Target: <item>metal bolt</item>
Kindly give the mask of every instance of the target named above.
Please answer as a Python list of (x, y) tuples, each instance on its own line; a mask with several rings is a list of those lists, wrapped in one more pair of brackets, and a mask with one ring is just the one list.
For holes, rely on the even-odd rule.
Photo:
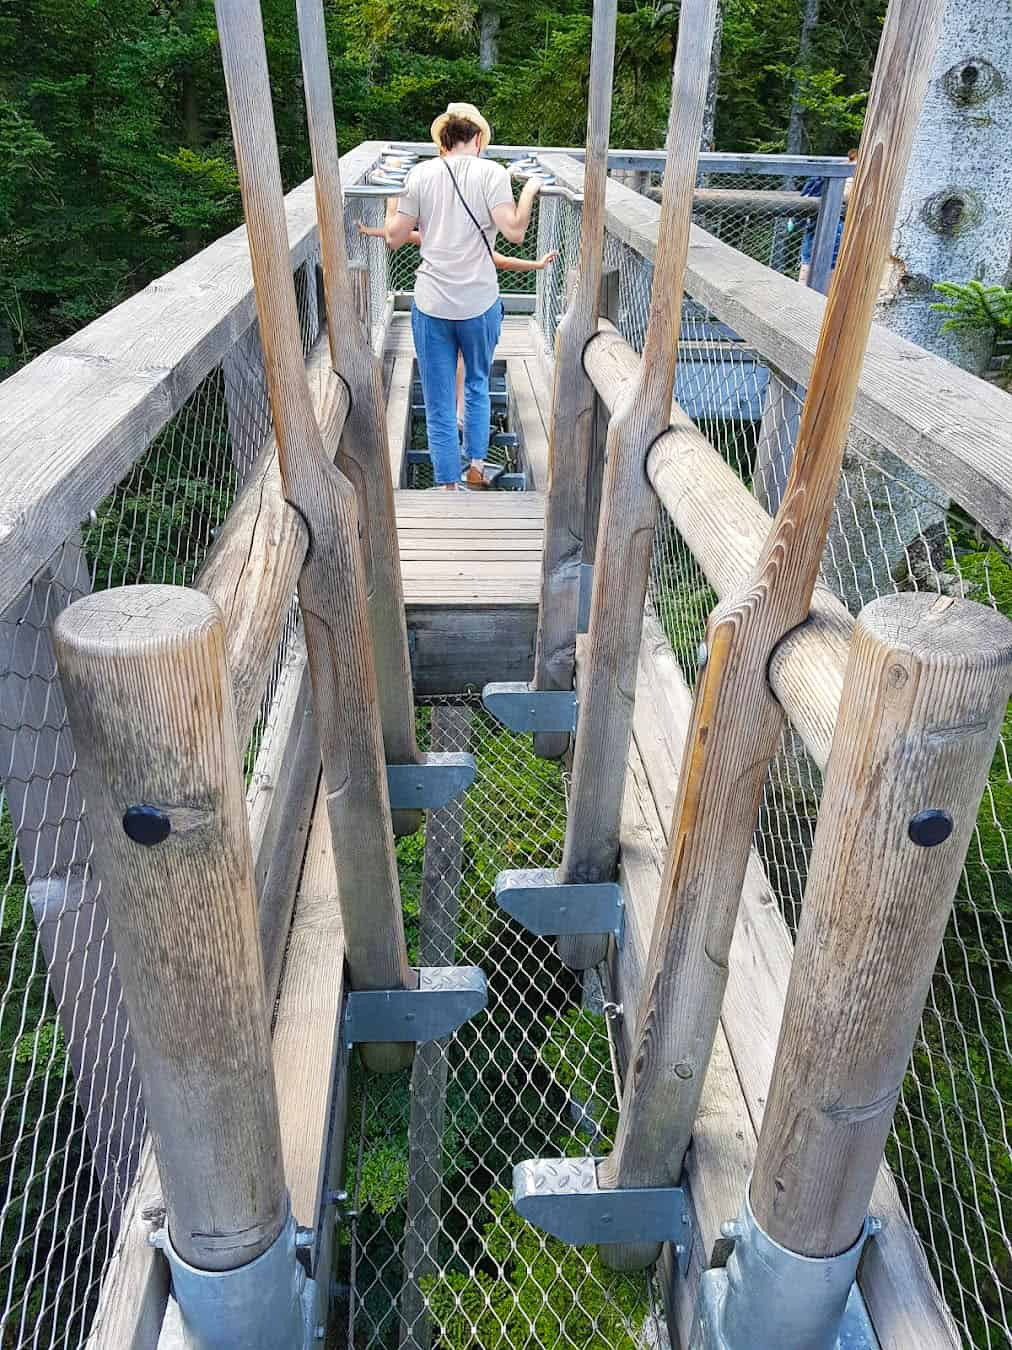
[(730, 1240), (736, 1240), (742, 1236), (742, 1227), (740, 1223), (736, 1221), (726, 1221), (721, 1226), (721, 1233), (724, 1238)]
[(697, 668), (701, 670), (706, 666), (708, 659), (708, 644), (704, 641), (699, 644), (697, 651)]
[(946, 811), (938, 809), (928, 809), (913, 815), (908, 826), (908, 833), (911, 840), (920, 847), (932, 847), (942, 843), (949, 837), (953, 829), (953, 821)]
[(868, 1221), (868, 1233), (869, 1237), (873, 1237), (882, 1231), (882, 1222), (877, 1216), (869, 1216)]
[(319, 1324), (315, 1329), (315, 1338), (317, 1341), (321, 1341), (325, 1339), (326, 1332), (324, 1324)]
[(146, 846), (154, 846), (164, 841), (171, 832), (171, 820), (167, 813), (156, 807), (144, 804), (136, 804), (127, 808), (122, 818), (123, 828), (130, 839), (139, 844)]
[(691, 1079), (693, 1075), (693, 1071), (691, 1065), (683, 1062), (675, 1065), (674, 1072), (679, 1079), (686, 1080)]
[(295, 1245), (297, 1249), (303, 1249), (310, 1248), (314, 1245), (315, 1237), (315, 1231), (312, 1227), (296, 1226)]

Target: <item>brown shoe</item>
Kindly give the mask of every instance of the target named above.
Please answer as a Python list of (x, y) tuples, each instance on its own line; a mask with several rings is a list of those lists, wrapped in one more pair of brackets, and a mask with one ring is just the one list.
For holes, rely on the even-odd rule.
[(471, 464), (462, 475), (461, 482), (463, 486), (471, 490), (487, 490), (490, 485), (486, 479), (482, 471)]

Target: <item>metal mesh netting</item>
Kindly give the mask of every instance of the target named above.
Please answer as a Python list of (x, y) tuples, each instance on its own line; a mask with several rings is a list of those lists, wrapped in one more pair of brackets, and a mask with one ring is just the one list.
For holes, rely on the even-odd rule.
[(480, 964), (489, 978), (489, 1007), (444, 1042), (419, 1047), (413, 1069), (386, 1078), (353, 1073), (346, 1150), (350, 1221), (342, 1231), (338, 1275), (347, 1316), (333, 1343), (358, 1347), (444, 1347), (451, 1350), (620, 1350), (667, 1345), (661, 1301), (646, 1274), (618, 1275), (603, 1269), (594, 1250), (570, 1248), (532, 1228), (511, 1210), (511, 1167), (522, 1158), (606, 1153), (617, 1121), (617, 1074), (611, 1036), (612, 1005), (583, 997), (580, 979), (560, 963), (551, 941), (526, 933), (494, 903), (495, 877), (502, 868), (556, 866), (561, 858), (566, 812), (565, 783), (558, 766), (534, 758), (528, 738), (509, 734), (474, 703), (440, 701), (420, 712), (422, 739), (440, 750), (469, 750), (477, 756), (478, 777), (463, 798), (428, 816), (427, 834), (398, 842), (410, 958)]
[[(911, 1066), (903, 1087), (887, 1156), (936, 1278), (968, 1345), (991, 1348), (1008, 1345), (1012, 1327), (1009, 1231), (1012, 1221), (1012, 1166), (1006, 1105), (1012, 1094), (1007, 1007), (1012, 989), (1012, 871), (1008, 858), (1012, 786), (1008, 756), (1012, 725), (1008, 718), (983, 800)], [(1012, 615), (1012, 570), (1007, 554), (966, 516), (885, 449), (854, 432), (849, 445), (821, 577), (854, 614), (875, 597), (900, 591), (929, 590), (972, 598)], [(786, 475), (804, 391), (784, 382), (693, 301), (685, 301), (677, 391), (681, 403), (768, 509), (775, 509)], [(755, 845), (792, 932), (798, 924), (821, 793), (821, 774), (794, 733), (788, 732), (767, 783)], [(661, 516), (649, 594), (688, 681), (694, 682), (696, 652), (716, 596), (670, 520)]]
[[(888, 1158), (938, 1284), (968, 1345), (997, 1350), (1012, 1338), (1012, 1172), (1007, 1105), (1012, 1095), (1007, 1009), (1012, 995), (1012, 880), (1008, 834), (1012, 829), (1011, 714), (994, 760), (911, 1066), (900, 1098)], [(1012, 568), (1007, 551), (962, 510), (882, 446), (854, 431), (849, 444), (821, 576), (853, 614), (877, 596), (906, 589), (964, 595), (1012, 616)], [(775, 511), (789, 467), (804, 391), (782, 378), (717, 315), (685, 296), (675, 393), (680, 403), (771, 513)], [(797, 929), (821, 792), (821, 774), (790, 729), (766, 785), (756, 847), (790, 929)], [(690, 686), (695, 680), (696, 655), (716, 595), (671, 521), (662, 513), (651, 576), (650, 602), (661, 621)], [(609, 233), (605, 241), (605, 268), (618, 272), (618, 300), (610, 316), (634, 349), (643, 349), (653, 271), (648, 261)], [(535, 311), (544, 342), (550, 351), (563, 300), (548, 290)], [(567, 207), (554, 227), (566, 254), (576, 260), (580, 209)], [(738, 248), (749, 240), (725, 235)]]
[[(0, 1152), (0, 1343), (5, 1349), (84, 1345), (144, 1136), (144, 1114), (99, 881), (91, 871), (91, 838), (48, 629), (60, 611), (86, 591), (139, 582), (191, 584), (271, 424), (255, 325), (172, 416), (121, 482), (0, 615)], [(256, 787), (256, 749), (266, 747), (272, 730), (267, 712), (275, 687), (288, 675), (297, 625), (292, 614), (275, 660), (268, 695), (247, 749), (247, 773)], [(314, 258), (295, 273), (305, 348), (318, 332)]]

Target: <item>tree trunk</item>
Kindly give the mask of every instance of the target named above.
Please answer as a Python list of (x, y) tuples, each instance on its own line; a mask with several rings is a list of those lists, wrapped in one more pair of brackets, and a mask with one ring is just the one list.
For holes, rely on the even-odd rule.
[(719, 0), (717, 8), (713, 41), (710, 59), (710, 69), (703, 116), (700, 150), (705, 153), (713, 150), (715, 142), (715, 128), (720, 71), (722, 43), (723, 0)]
[[(806, 139), (805, 112), (800, 100), (801, 80), (796, 78), (794, 83), (785, 150), (789, 154), (803, 154)], [(819, 0), (805, 0), (799, 43), (797, 66), (803, 70), (807, 69), (810, 61), (814, 30), (819, 20)]]
[(498, 63), (499, 58), (498, 47), (498, 39), (500, 24), (500, 14), (496, 0), (483, 0), (480, 13), (479, 54), (480, 69), (487, 70), (494, 68)]
[[(941, 298), (933, 289), (934, 282), (979, 279), (986, 284), (1008, 283), (1012, 242), (1012, 172), (1006, 151), (1012, 126), (1012, 34), (1008, 22), (1008, 0), (947, 0), (934, 66), (912, 153), (876, 313), (877, 322), (975, 374), (985, 371), (994, 342), (991, 333), (942, 333), (943, 317), (930, 307)], [(853, 434), (845, 477), (851, 501), (842, 498), (833, 540), (837, 558), (845, 561), (845, 596), (852, 609), (883, 590), (882, 552), (886, 554), (891, 572), (902, 581), (910, 565), (923, 584), (931, 584), (934, 570), (946, 566), (941, 545), (936, 558), (918, 539), (923, 535), (939, 539), (948, 503), (935, 489), (865, 436)], [(875, 516), (882, 522), (883, 504), (876, 506), (862, 477), (870, 458), (909, 490), (889, 484), (889, 518), (871, 563), (857, 538), (876, 538)]]

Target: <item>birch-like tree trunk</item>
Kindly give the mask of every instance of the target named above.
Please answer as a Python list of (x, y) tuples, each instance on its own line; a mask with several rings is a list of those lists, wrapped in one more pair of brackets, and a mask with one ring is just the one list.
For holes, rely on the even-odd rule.
[(709, 152), (714, 149), (715, 139), (715, 128), (720, 71), (722, 44), (723, 0), (719, 0), (716, 11), (714, 33), (710, 61), (710, 70), (704, 108), (700, 147), (701, 152)]
[(480, 11), (479, 46), (479, 64), (481, 69), (486, 70), (494, 68), (498, 63), (498, 41), (500, 25), (500, 13), (496, 0), (482, 0)]
[[(1012, 167), (1007, 150), (1012, 140), (1012, 30), (1008, 0), (948, 0), (933, 71), (913, 148), (877, 310), (877, 323), (979, 375), (986, 367), (994, 341), (989, 334), (942, 333), (943, 316), (930, 307), (941, 298), (933, 288), (937, 281), (1009, 283), (1012, 246)], [(948, 503), (938, 491), (865, 436), (851, 436), (838, 521), (830, 540), (847, 576), (844, 591), (853, 608), (884, 589), (884, 551), (893, 577), (903, 583), (909, 570), (921, 584), (936, 584), (945, 565), (943, 524)], [(878, 487), (867, 461), (880, 465), (885, 476)], [(874, 548), (859, 542), (878, 539)]]

